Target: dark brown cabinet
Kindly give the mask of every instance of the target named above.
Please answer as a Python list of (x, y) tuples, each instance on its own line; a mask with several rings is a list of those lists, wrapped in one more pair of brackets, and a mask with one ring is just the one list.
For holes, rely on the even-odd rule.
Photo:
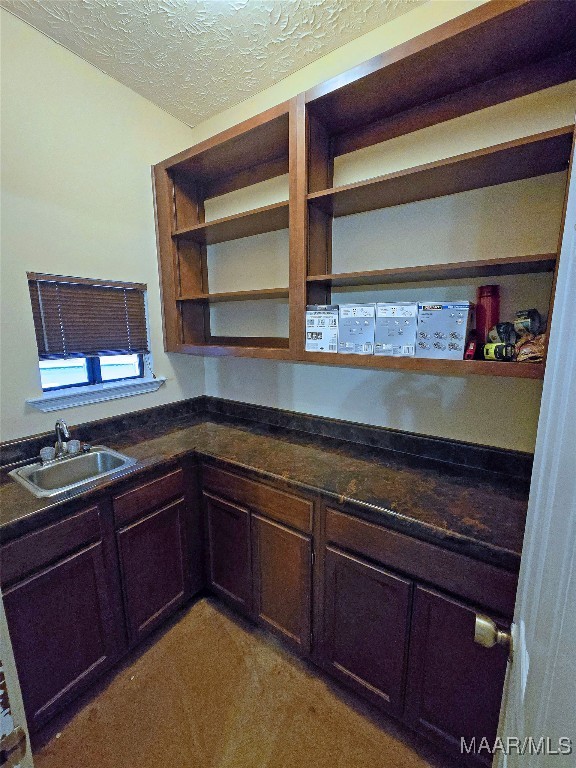
[[(428, 589), (418, 586), (415, 593), (406, 708), (406, 719), (415, 728), (459, 753), (462, 737), (469, 744), (474, 736), (478, 744), (484, 736), (493, 745), (496, 734), (507, 661), (507, 650), (499, 646), (486, 648), (474, 642), (476, 611), (457, 601)], [(487, 765), (492, 761), (486, 757)]]
[(404, 683), (408, 645), (410, 606), (412, 586), (410, 581), (329, 546), (325, 553), (325, 595), (322, 655), (328, 670), (336, 677), (388, 712), (398, 715), (402, 713)]
[(128, 633), (131, 645), (138, 642), (183, 603), (187, 593), (187, 576), (185, 524), (185, 505), (181, 499), (146, 516), (117, 532), (117, 537), (125, 604)]
[(258, 515), (252, 515), (252, 531), (254, 575), (254, 611), (257, 619), (279, 634), (302, 653), (308, 653), (310, 649), (310, 622), (312, 581), (312, 546), (310, 537), (292, 530), (285, 526)]
[(10, 543), (1, 549), (6, 560), (2, 575), (5, 582), (33, 567), (32, 573), (3, 590), (4, 603), (29, 726), (32, 732), (36, 731), (67, 703), (87, 687), (118, 658), (121, 647), (122, 628), (119, 622), (119, 596), (111, 580), (101, 536), (98, 507), (92, 507), (64, 521)]
[(206, 511), (208, 583), (212, 590), (226, 601), (245, 614), (250, 615), (252, 611), (252, 584), (250, 534), (250, 513), (242, 507), (207, 493), (203, 493)]

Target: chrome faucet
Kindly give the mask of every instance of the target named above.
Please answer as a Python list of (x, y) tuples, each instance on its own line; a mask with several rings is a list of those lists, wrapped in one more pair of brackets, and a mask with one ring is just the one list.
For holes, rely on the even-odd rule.
[(71, 436), (67, 425), (64, 420), (58, 419), (55, 425), (55, 433), (56, 437), (55, 450), (55, 458), (59, 458), (67, 454), (67, 442)]

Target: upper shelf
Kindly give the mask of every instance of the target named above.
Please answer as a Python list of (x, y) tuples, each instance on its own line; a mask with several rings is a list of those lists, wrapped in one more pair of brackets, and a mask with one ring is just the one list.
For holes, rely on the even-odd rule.
[(317, 275), (307, 277), (307, 283), (320, 283), (334, 287), (341, 287), (388, 284), (481, 277), (549, 272), (554, 271), (557, 257), (553, 253), (501, 258), (450, 263), (358, 272)]
[(286, 201), (265, 206), (230, 216), (199, 224), (185, 229), (177, 230), (173, 236), (184, 240), (188, 240), (205, 245), (210, 245), (288, 228), (289, 222), (289, 203)]
[(202, 301), (210, 303), (219, 303), (236, 301), (272, 299), (289, 298), (289, 288), (268, 288), (266, 289), (257, 289), (240, 291), (224, 292), (218, 292), (205, 294), (185, 295), (178, 296), (178, 300), (185, 301)]
[(319, 191), (306, 195), (309, 201), (335, 217), (344, 216), (423, 200), (564, 170), (568, 167), (572, 142), (573, 124), (512, 141), (343, 186)]
[[(308, 91), (305, 99), (331, 135), (342, 133), (440, 99), (450, 94), (563, 54), (575, 48), (576, 3), (563, 0), (501, 0), (485, 4), (386, 52)], [(560, 76), (565, 80), (575, 77), (573, 65)]]
[(184, 177), (201, 187), (205, 199), (288, 172), (289, 118), (289, 102), (285, 102), (161, 162), (155, 168), (165, 170), (178, 177)]

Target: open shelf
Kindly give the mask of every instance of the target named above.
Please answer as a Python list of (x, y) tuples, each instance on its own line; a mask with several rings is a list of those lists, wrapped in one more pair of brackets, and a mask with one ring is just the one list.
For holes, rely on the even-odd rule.
[(246, 337), (239, 338), (219, 337), (212, 337), (208, 343), (202, 344), (181, 344), (175, 351), (187, 354), (212, 357), (244, 357), (286, 360), (293, 359), (289, 346), (289, 339), (280, 337), (276, 338)]
[[(363, 271), (332, 273), (333, 218), (461, 193), (566, 170), (569, 166), (574, 125), (568, 125), (342, 186), (334, 186), (334, 159), (339, 156), (435, 125), (446, 124), (456, 118), (576, 80), (576, 3), (562, 0), (502, 0), (481, 5), (354, 68), (154, 166), (155, 199), (166, 350), (204, 356), (268, 358), (315, 364), (453, 376), (489, 376), (542, 379), (546, 364), (437, 360), (305, 352), (305, 305), (328, 303), (332, 288), (455, 280), (556, 272), (558, 259), (554, 252), (526, 255), (484, 259)], [(289, 231), (289, 287), (211, 292), (207, 246), (285, 229)], [(244, 306), (214, 308), (219, 303), (287, 299), (289, 338), (212, 335), (216, 326), (241, 332)], [(206, 200), (288, 174), (288, 200), (205, 222)], [(548, 232), (545, 246), (531, 246), (552, 251), (558, 246)], [(265, 328), (266, 303), (257, 307)], [(441, 259), (462, 258), (453, 248)], [(343, 269), (356, 268), (351, 252)], [(251, 243), (236, 243), (238, 255)], [(547, 312), (553, 312), (554, 283)], [(288, 336), (285, 326), (277, 331)]]
[(563, 127), (407, 169), (343, 186), (314, 192), (307, 195), (309, 202), (336, 217), (349, 215), (457, 193), (565, 170), (569, 163), (574, 125)]
[(543, 379), (545, 366), (543, 363), (530, 363), (452, 360), (437, 360), (412, 357), (396, 357), (365, 355), (320, 353), (312, 352), (304, 352), (301, 358), (303, 362), (341, 366), (361, 367), (382, 370), (410, 371), (422, 374), (439, 374), (453, 376), (486, 375), (504, 377), (535, 379)]
[(167, 171), (174, 176), (188, 179), (202, 187), (203, 198), (208, 198), (288, 172), (289, 103), (285, 102), (170, 158), (154, 167)]
[(276, 299), (289, 298), (289, 288), (270, 288), (266, 289), (259, 289), (228, 292), (220, 292), (205, 294), (189, 295), (179, 296), (177, 300), (186, 301), (203, 301), (211, 303), (251, 300)]
[(178, 239), (191, 241), (203, 245), (210, 245), (288, 228), (289, 224), (289, 201), (284, 201), (232, 215), (178, 230), (172, 236)]
[(554, 271), (557, 258), (556, 254), (536, 254), (523, 256), (419, 266), (367, 271), (307, 276), (307, 282), (314, 284), (320, 283), (327, 286), (340, 287), (387, 284), (495, 276), (525, 274)]
[[(576, 3), (566, 2), (513, 0), (509, 2), (487, 3), (446, 24), (418, 36), (367, 61), (358, 66), (307, 91), (306, 100), (311, 111), (323, 124), (331, 136), (357, 130), (361, 126), (425, 105), (478, 84), (494, 81), (501, 76), (541, 65), (543, 61), (560, 58), (575, 47)], [(528, 91), (520, 89), (534, 81), (535, 77), (526, 74), (516, 78), (510, 92), (499, 95), (502, 101)], [(570, 68), (552, 78), (550, 84), (575, 77), (573, 59)], [(480, 101), (473, 99), (468, 111), (482, 108), (484, 95), (480, 93)], [(422, 126), (416, 117), (409, 129), (416, 130)], [(548, 87), (545, 82), (533, 89)], [(449, 114), (439, 119), (451, 119)]]

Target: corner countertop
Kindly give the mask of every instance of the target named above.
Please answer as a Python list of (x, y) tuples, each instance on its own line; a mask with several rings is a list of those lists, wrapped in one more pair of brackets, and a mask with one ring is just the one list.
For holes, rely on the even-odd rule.
[(92, 484), (89, 489), (57, 500), (38, 499), (5, 475), (0, 485), (0, 536), (7, 541), (64, 516), (79, 499), (88, 502), (120, 482), (133, 479), (155, 467), (159, 468), (191, 453), (228, 464), (308, 492), (319, 493), (365, 519), (488, 563), (513, 571), (519, 568), (528, 497), (527, 488), (505, 477), (388, 451), (290, 431), (265, 429), (249, 422), (214, 421), (204, 418), (194, 421), (189, 418), (169, 424), (160, 435), (157, 428), (134, 430), (114, 440), (107, 440), (106, 444), (137, 459), (137, 464), (112, 479), (105, 478)]

